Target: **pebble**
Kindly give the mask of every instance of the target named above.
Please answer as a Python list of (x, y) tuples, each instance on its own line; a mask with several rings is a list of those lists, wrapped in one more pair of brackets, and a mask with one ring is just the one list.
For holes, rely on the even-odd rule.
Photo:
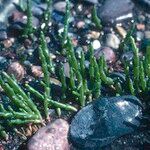
[(107, 24), (108, 23), (113, 23), (117, 21), (118, 22), (122, 22), (124, 20), (132, 17), (132, 10), (134, 6), (134, 5), (131, 0), (105, 0), (103, 5), (99, 9), (99, 6), (97, 10), (98, 15), (102, 20), (102, 22)]
[(104, 55), (105, 59), (108, 63), (112, 63), (116, 61), (116, 56), (113, 50), (109, 47), (103, 47), (97, 50), (95, 50), (94, 55), (96, 58), (97, 59), (99, 59), (100, 56)]
[(10, 75), (14, 75), (15, 78), (19, 81), (21, 81), (24, 77), (26, 72), (23, 66), (18, 62), (14, 62), (12, 63), (8, 66), (7, 73)]
[(4, 150), (3, 146), (4, 145), (0, 144), (0, 150)]
[(136, 27), (139, 31), (140, 30), (144, 31), (145, 29), (145, 24), (137, 24)]
[(136, 34), (136, 40), (138, 41), (142, 41), (142, 40), (144, 37), (144, 33), (140, 31), (137, 31)]
[(66, 77), (70, 77), (70, 67), (68, 62), (67, 62), (63, 64), (64, 72), (64, 73)]
[(24, 13), (18, 11), (14, 11), (10, 17), (9, 18), (10, 22), (15, 22), (21, 20), (23, 20), (21, 19), (25, 16)]
[(32, 41), (28, 39), (25, 39), (24, 43), (24, 47), (27, 48), (27, 49), (31, 47), (32, 43)]
[(91, 38), (94, 39), (98, 39), (99, 38), (101, 33), (96, 31), (90, 31), (88, 35), (87, 36), (90, 40)]
[(0, 41), (6, 40), (7, 38), (7, 28), (5, 23), (1, 22), (0, 23)]
[(126, 96), (115, 97), (105, 98), (100, 98), (96, 100), (80, 110), (75, 116), (72, 121), (71, 124), (69, 132), (70, 139), (74, 146), (75, 146), (83, 150), (97, 150), (111, 143), (116, 139), (122, 136), (133, 132), (140, 126), (140, 121), (136, 118), (140, 118), (142, 115), (142, 107), (140, 102), (137, 98), (133, 96), (128, 95)]
[(150, 0), (136, 0), (136, 3), (139, 3), (143, 5), (147, 8), (149, 8), (150, 6)]
[(37, 17), (37, 18), (42, 16), (43, 12), (43, 10), (39, 7), (33, 6), (32, 8), (32, 12), (33, 16)]
[(106, 35), (106, 38), (105, 45), (112, 48), (117, 49), (119, 48), (120, 40), (115, 34), (111, 33), (110, 33)]
[(92, 4), (98, 4), (98, 0), (84, 0), (84, 1), (89, 3)]
[[(12, 27), (14, 29), (22, 30), (25, 26), (27, 22), (27, 16), (24, 16), (26, 15), (20, 12), (16, 11), (10, 16), (10, 21), (12, 24), (11, 28)], [(38, 28), (40, 23), (38, 17), (37, 19), (34, 15), (32, 18), (32, 24), (34, 28)]]
[(126, 37), (127, 33), (125, 29), (121, 26), (116, 26), (116, 28), (119, 34), (124, 38)]
[(76, 25), (78, 29), (84, 28), (85, 24), (85, 22), (84, 21), (80, 21), (76, 23), (78, 24)]
[(37, 132), (29, 141), (27, 145), (28, 150), (70, 150), (69, 145), (67, 137), (69, 128), (69, 124), (64, 120), (62, 119), (58, 119), (51, 123), (51, 121), (47, 126), (43, 127), (37, 131)]
[(100, 41), (98, 40), (94, 40), (92, 43), (93, 48), (95, 49), (99, 49), (101, 46)]
[(146, 39), (150, 39), (150, 31), (146, 31), (145, 30), (144, 35)]
[(11, 47), (13, 43), (11, 39), (7, 39), (3, 41), (3, 42), (5, 48), (10, 48)]
[(121, 57), (121, 61), (123, 62), (127, 62), (131, 64), (132, 64), (132, 61), (134, 56), (133, 51), (127, 51), (129, 52), (125, 52)]
[(16, 9), (14, 4), (18, 4), (19, 2), (19, 0), (1, 0), (0, 3), (2, 3), (1, 9), (0, 12), (0, 21), (3, 22), (7, 22), (8, 18), (9, 15)]
[(0, 30), (0, 41), (6, 40), (8, 36), (7, 37), (7, 32), (2, 30)]
[[(53, 9), (59, 12), (64, 13), (66, 12), (66, 2), (64, 1), (58, 1), (60, 2), (56, 2), (53, 7), (55, 8)], [(71, 2), (70, 5), (71, 9), (73, 6), (73, 4)]]
[(2, 56), (0, 56), (0, 70), (2, 70), (6, 68), (8, 63), (6, 58)]
[(34, 66), (34, 64), (31, 68), (31, 71), (34, 76), (39, 78), (44, 76), (43, 75), (43, 74), (41, 66)]

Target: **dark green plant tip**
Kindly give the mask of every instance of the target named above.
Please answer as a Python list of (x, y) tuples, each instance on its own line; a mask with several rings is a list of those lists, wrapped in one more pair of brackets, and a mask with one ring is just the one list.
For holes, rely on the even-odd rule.
[(27, 0), (27, 11), (26, 9), (27, 17), (27, 24), (25, 26), (22, 37), (26, 38), (31, 37), (33, 37), (34, 29), (32, 23), (33, 17), (31, 9), (32, 5), (31, 7), (31, 1), (29, 0)]
[(96, 6), (94, 6), (92, 10), (92, 20), (96, 27), (97, 28), (100, 30), (102, 29), (102, 26), (101, 21), (98, 17), (97, 15)]
[(4, 127), (0, 125), (0, 138), (3, 139), (8, 140), (8, 136), (4, 129)]
[(69, 25), (70, 11), (70, 1), (68, 0), (66, 0), (66, 10), (65, 15), (64, 26), (64, 30), (62, 34), (62, 45), (65, 45), (67, 43), (68, 33)]
[(50, 12), (52, 4), (52, 0), (45, 0), (45, 2), (47, 5), (47, 7), (45, 11), (44, 12), (43, 19), (44, 17), (43, 22), (45, 25), (43, 29), (42, 29), (45, 34), (47, 32), (49, 28), (49, 24), (51, 20), (51, 10)]

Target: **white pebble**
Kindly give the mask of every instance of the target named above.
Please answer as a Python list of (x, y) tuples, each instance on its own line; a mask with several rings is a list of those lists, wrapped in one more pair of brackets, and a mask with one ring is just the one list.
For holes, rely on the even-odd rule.
[(92, 44), (94, 49), (99, 49), (101, 46), (100, 42), (98, 41), (100, 40), (94, 40)]

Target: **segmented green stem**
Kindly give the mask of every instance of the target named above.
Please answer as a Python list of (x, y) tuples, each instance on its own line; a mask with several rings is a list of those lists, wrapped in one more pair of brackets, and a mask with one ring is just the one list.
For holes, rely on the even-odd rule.
[(95, 25), (98, 29), (101, 29), (102, 28), (101, 21), (98, 17), (97, 15), (96, 6), (94, 6), (92, 12), (92, 20)]

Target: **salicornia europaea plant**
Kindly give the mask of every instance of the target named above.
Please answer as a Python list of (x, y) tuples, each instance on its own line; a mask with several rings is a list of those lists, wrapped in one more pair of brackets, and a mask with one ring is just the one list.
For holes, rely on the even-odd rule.
[[(131, 35), (129, 38), (129, 43), (131, 44), (134, 56), (133, 59), (132, 64), (133, 64), (132, 68), (126, 61), (125, 63), (126, 77), (129, 89), (131, 93), (131, 94), (136, 95), (142, 92), (144, 92), (148, 91), (150, 87), (149, 83), (150, 79), (149, 73), (150, 67), (149, 68), (150, 60), (150, 52), (149, 45), (147, 48), (145, 56), (143, 56), (140, 60), (139, 54), (139, 50), (136, 45), (135, 42), (134, 38)], [(129, 75), (132, 73), (130, 73), (131, 69), (133, 71), (133, 75)]]
[[(69, 25), (70, 13), (70, 1), (68, 0), (66, 0), (66, 9), (64, 23), (64, 29), (61, 35), (60, 36), (62, 47), (64, 48), (67, 42), (68, 34)], [(64, 52), (65, 51), (61, 52), (64, 53)]]
[(44, 102), (44, 107), (46, 116), (48, 116), (48, 108), (52, 106), (53, 107), (57, 109), (58, 109), (58, 108), (67, 110), (72, 111), (77, 111), (77, 109), (75, 107), (65, 104), (52, 100), (51, 95), (51, 87), (50, 78), (50, 74), (54, 72), (54, 67), (51, 60), (48, 49), (47, 44), (45, 40), (45, 37), (43, 32), (41, 30), (40, 41), (39, 50), (39, 54), (42, 65), (42, 70), (44, 75), (42, 84), (44, 87), (44, 94), (42, 94), (34, 89), (28, 85), (26, 85), (26, 86), (30, 92), (34, 94), (37, 97)]
[(63, 71), (63, 69), (61, 69), (60, 78), (62, 85), (62, 89), (64, 97), (68, 98), (67, 97), (67, 92), (71, 93), (80, 104), (82, 107), (85, 106), (86, 102), (87, 101), (85, 100), (90, 101), (94, 98), (98, 98), (101, 94), (101, 82), (109, 86), (114, 84), (112, 79), (106, 75), (107, 69), (104, 58), (104, 56), (101, 56), (98, 62), (94, 56), (94, 50), (92, 46), (90, 44), (89, 51), (90, 56), (89, 61), (90, 63), (88, 69), (85, 65), (85, 55), (83, 51), (81, 51), (79, 58), (76, 57), (72, 43), (70, 38), (68, 37), (66, 45), (66, 53), (70, 69), (70, 71), (69, 84), (67, 85), (66, 81), (67, 79), (63, 76), (65, 75)]
[(132, 66), (129, 65), (128, 62), (125, 62), (124, 65), (125, 80), (124, 83), (120, 82), (120, 81), (110, 77), (111, 73), (109, 72), (108, 67), (105, 60), (103, 54), (97, 61), (94, 55), (94, 50), (92, 46), (89, 47), (89, 64), (88, 69), (85, 65), (85, 55), (83, 51), (81, 51), (80, 56), (81, 57), (77, 58), (70, 38), (68, 37), (66, 45), (66, 53), (70, 69), (69, 85), (68, 83), (68, 86), (66, 82), (68, 79), (64, 77), (65, 75), (62, 68), (61, 71), (60, 76), (60, 80), (62, 84), (62, 89), (63, 95), (67, 100), (67, 94), (68, 92), (72, 94), (75, 99), (79, 102), (82, 107), (86, 104), (86, 100), (89, 101), (92, 99), (96, 98), (103, 95), (101, 91), (102, 86), (109, 87), (113, 89), (116, 94), (116, 95), (127, 94), (137, 95), (141, 93), (142, 92), (146, 92), (150, 90), (150, 49), (148, 46), (147, 49), (146, 56), (141, 59), (140, 59), (139, 55), (139, 51), (136, 45), (133, 37), (129, 36), (127, 41), (131, 46), (133, 50), (133, 55)]
[(101, 29), (102, 28), (101, 21), (98, 17), (97, 15), (96, 6), (94, 6), (92, 10), (92, 14), (91, 18), (92, 16), (92, 21), (98, 29)]
[(26, 9), (27, 17), (27, 24), (26, 24), (24, 29), (23, 36), (28, 37), (32, 35), (34, 31), (34, 29), (32, 23), (33, 17), (31, 9), (31, 1), (29, 0), (27, 0), (27, 11)]
[(1, 103), (0, 106), (0, 118), (6, 119), (4, 120), (10, 125), (17, 125), (31, 123), (40, 123), (42, 122), (42, 118), (40, 113), (38, 109), (31, 99), (30, 96), (25, 93), (21, 88), (7, 73), (3, 72), (2, 71), (0, 78), (0, 86), (2, 87), (4, 91), (11, 101), (10, 103), (11, 105), (6, 108), (5, 109)]
[(44, 28), (43, 29), (44, 33), (46, 33), (48, 29), (50, 20), (51, 18), (51, 11), (52, 7), (51, 9), (52, 0), (45, 0), (45, 1), (47, 5), (47, 7), (44, 13), (44, 20), (43, 18)]

